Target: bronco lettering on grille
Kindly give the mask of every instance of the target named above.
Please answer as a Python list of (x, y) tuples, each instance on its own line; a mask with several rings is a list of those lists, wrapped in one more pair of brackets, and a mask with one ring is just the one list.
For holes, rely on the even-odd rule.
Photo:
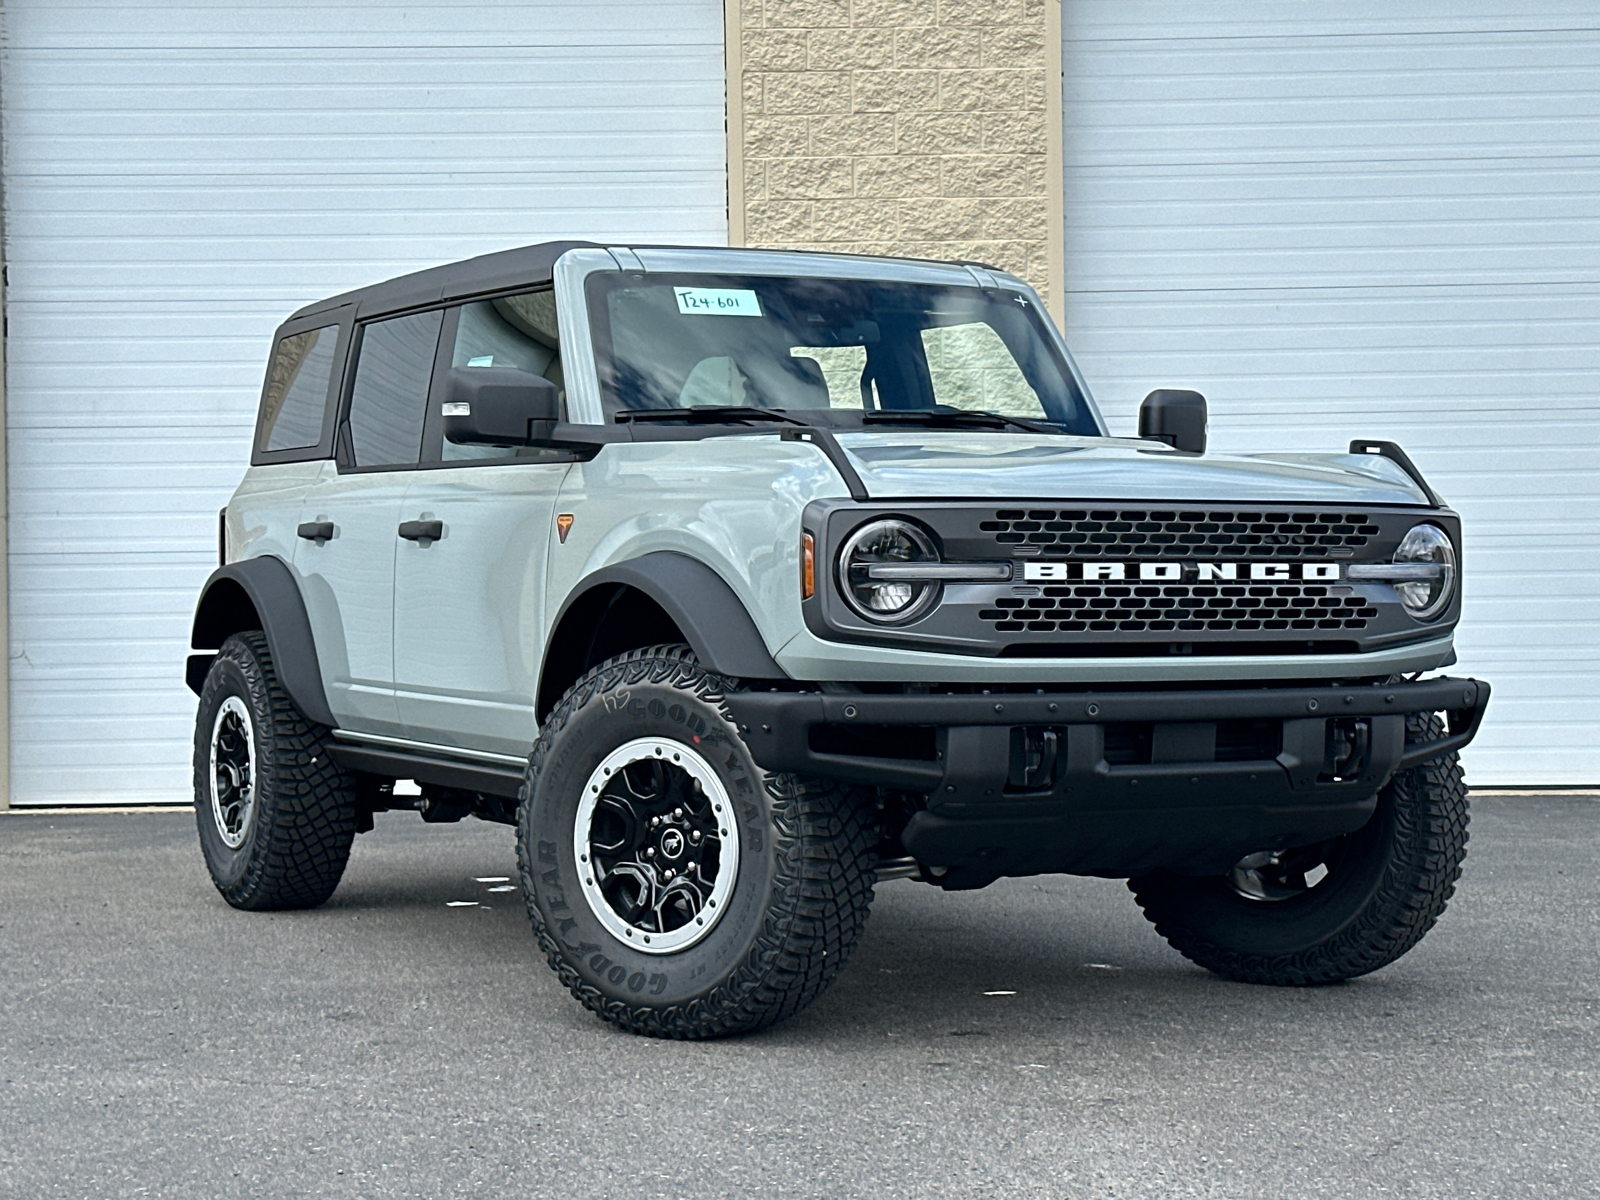
[(1175, 583), (1188, 579), (1203, 582), (1238, 581), (1286, 581), (1294, 579), (1319, 582), (1333, 582), (1341, 579), (1341, 565), (1337, 563), (1260, 563), (1208, 561), (1190, 564), (1171, 562), (1033, 562), (1022, 563), (1022, 579), (1032, 582), (1140, 580), (1144, 582)]

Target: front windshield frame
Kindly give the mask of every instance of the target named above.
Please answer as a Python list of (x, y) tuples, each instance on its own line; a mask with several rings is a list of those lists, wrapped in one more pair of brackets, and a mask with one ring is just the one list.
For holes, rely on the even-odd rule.
[[(981, 425), (959, 415), (992, 407), (1009, 420), (993, 422), (993, 429), (1100, 437), (1106, 434), (1096, 406), (1052, 323), (1033, 295), (1020, 287), (986, 286), (975, 277), (913, 280), (867, 275), (850, 271), (760, 272), (749, 268), (589, 272), (583, 282), (589, 330), (605, 421), (615, 421), (620, 410), (686, 410), (692, 405), (714, 419), (717, 407), (736, 407), (748, 388), (694, 389), (686, 381), (674, 399), (671, 386), (640, 387), (637, 368), (621, 387), (613, 340), (611, 297), (620, 290), (690, 288), (792, 298), (797, 284), (856, 298), (869, 289), (924, 293), (923, 312), (952, 318), (959, 311), (985, 315), (984, 330), (1009, 355), (1004, 361), (1027, 387), (1036, 411), (971, 402), (946, 406), (929, 382), (918, 392), (903, 390), (899, 397), (878, 395), (876, 378), (861, 407), (837, 403), (840, 389), (830, 370), (827, 407), (774, 403), (764, 394), (754, 405), (799, 416), (813, 423), (846, 428), (884, 428), (869, 404), (892, 415), (901, 413), (918, 428), (970, 430)], [(897, 311), (912, 324), (900, 329), (901, 341), (915, 343), (924, 381), (928, 379), (927, 334), (937, 328), (979, 328), (979, 320), (919, 323), (915, 303)], [(793, 339), (792, 356), (814, 345), (854, 349), (847, 341), (814, 343), (809, 324), (802, 336), (795, 308), (765, 328), (775, 330), (778, 345)], [(706, 315), (705, 321), (737, 322), (740, 316)], [(776, 319), (778, 309), (764, 304), (758, 316)], [(678, 310), (685, 320), (702, 320), (701, 314), (687, 315), (680, 300)], [(675, 324), (680, 318), (669, 309), (660, 315)], [(841, 324), (815, 336), (830, 336), (847, 326)], [(877, 312), (857, 304), (849, 312)], [(856, 324), (876, 327), (873, 321), (862, 318)], [(908, 328), (922, 337), (905, 337)], [(647, 357), (635, 350), (635, 361)]]

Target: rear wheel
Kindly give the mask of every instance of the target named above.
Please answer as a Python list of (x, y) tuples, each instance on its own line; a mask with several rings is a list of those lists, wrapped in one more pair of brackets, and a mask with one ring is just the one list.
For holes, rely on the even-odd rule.
[(548, 962), (579, 1001), (606, 1020), (633, 1032), (659, 1037), (707, 1038), (752, 1030), (786, 1018), (810, 1003), (831, 983), (861, 933), (873, 893), (875, 805), (859, 790), (791, 775), (769, 775), (754, 763), (721, 699), (727, 681), (702, 669), (686, 646), (660, 646), (615, 657), (583, 676), (551, 713), (531, 754), (519, 823), (520, 864), (531, 919)]
[[(1397, 774), (1380, 794), (1376, 811), (1366, 826), (1353, 833), (1318, 845), (1253, 853), (1242, 860), (1227, 877), (1196, 878), (1159, 874), (1129, 880), (1129, 887), (1158, 932), (1181, 954), (1221, 976), (1245, 982), (1300, 986), (1335, 982), (1375, 971), (1404, 955), (1431, 929), (1450, 899), (1466, 852), (1469, 812), (1465, 785), (1457, 756), (1451, 755)], [(1413, 717), (1408, 723), (1408, 743), (1438, 736), (1441, 731), (1437, 717)]]
[(264, 635), (253, 630), (228, 637), (210, 669), (200, 698), (195, 731), (194, 764), (195, 809), (202, 851), (213, 882), (228, 904), (246, 910), (309, 908), (323, 903), (337, 887), (354, 840), (356, 820), (354, 782), (328, 755), (329, 730), (306, 719), (279, 682)]

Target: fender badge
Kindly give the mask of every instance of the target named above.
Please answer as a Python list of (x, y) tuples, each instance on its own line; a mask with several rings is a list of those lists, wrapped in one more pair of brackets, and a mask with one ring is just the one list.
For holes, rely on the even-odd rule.
[(557, 514), (556, 521), (560, 543), (564, 544), (574, 521), (574, 514), (567, 513)]

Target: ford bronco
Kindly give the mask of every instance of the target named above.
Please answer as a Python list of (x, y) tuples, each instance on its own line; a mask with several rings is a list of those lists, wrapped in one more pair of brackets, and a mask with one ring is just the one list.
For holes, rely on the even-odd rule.
[(1481, 724), (1489, 686), (1444, 675), (1461, 606), (1461, 525), (1398, 446), (1365, 440), (1331, 453), (1207, 454), (1205, 399), (1191, 391), (1154, 390), (1140, 409), (1138, 437), (1113, 436), (1038, 296), (1021, 280), (978, 264), (762, 251), (550, 243), (427, 270), (305, 306), (277, 330), (246, 474), (221, 516), (219, 558), (196, 611), (186, 680), (199, 697), (193, 765), (199, 835), (207, 867), (226, 902), (249, 911), (317, 906), (329, 897), (373, 813), (409, 807), (430, 823), (474, 817), (516, 825), (523, 895), (541, 951), (575, 997), (606, 1020), (644, 1035), (703, 1038), (754, 1029), (796, 1013), (829, 985), (860, 936), (876, 884), (903, 877), (952, 892), (1042, 872), (1124, 878), (1157, 931), (1190, 960), (1233, 980), (1292, 986), (1342, 980), (1384, 967), (1417, 943), (1446, 907), (1464, 854), (1469, 810), (1457, 754)]

